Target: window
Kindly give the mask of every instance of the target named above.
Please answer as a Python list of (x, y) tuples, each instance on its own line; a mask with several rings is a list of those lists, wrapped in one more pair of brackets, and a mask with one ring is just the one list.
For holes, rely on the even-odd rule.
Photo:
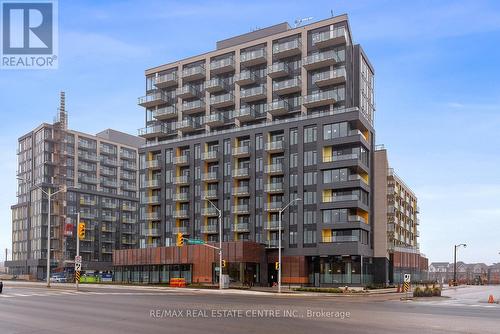
[(304, 200), (304, 205), (312, 204), (316, 204), (316, 191), (304, 191), (303, 202)]
[(347, 122), (341, 122), (343, 123), (328, 124), (323, 126), (323, 139), (326, 140), (335, 138), (344, 137), (348, 136), (349, 132), (349, 123)]
[(289, 185), (290, 187), (294, 187), (298, 186), (298, 175), (296, 174), (290, 174), (289, 179)]
[(306, 151), (308, 152), (304, 152), (304, 166), (309, 166), (316, 165), (317, 161), (317, 152), (315, 151)]
[(347, 168), (341, 168), (343, 169), (338, 169), (324, 170), (323, 173), (323, 183), (327, 183), (340, 182), (348, 181), (349, 177), (349, 173)]
[(255, 140), (256, 146), (256, 150), (262, 150), (263, 146), (263, 138), (262, 134), (258, 134), (257, 136), (256, 134)]
[(349, 210), (347, 209), (329, 209), (325, 210), (322, 210), (322, 222), (326, 224), (333, 223), (343, 222), (347, 222), (349, 219)]
[(290, 168), (296, 168), (298, 165), (298, 153), (291, 153), (290, 156)]
[(297, 212), (289, 212), (289, 224), (290, 226), (295, 225), (297, 225)]
[(304, 185), (316, 185), (317, 177), (317, 172), (306, 172), (308, 173), (304, 173)]
[(295, 231), (290, 231), (289, 234), (289, 244), (292, 245), (296, 245), (297, 243), (297, 232)]
[(316, 211), (308, 210), (309, 211), (304, 210), (303, 223), (304, 225), (308, 225), (315, 224), (316, 222)]
[(263, 170), (263, 159), (261, 158), (257, 158), (256, 161), (256, 172), (262, 172)]
[(294, 129), (290, 129), (290, 145), (296, 145), (298, 142), (298, 132), (297, 128), (292, 128)]
[(225, 139), (224, 142), (224, 154), (226, 155), (231, 154), (231, 143), (230, 139)]
[(310, 126), (304, 128), (304, 143), (308, 143), (315, 142), (317, 139), (317, 130), (316, 126)]
[(314, 230), (305, 230), (304, 233), (304, 245), (311, 244), (315, 244), (316, 242), (316, 231)]

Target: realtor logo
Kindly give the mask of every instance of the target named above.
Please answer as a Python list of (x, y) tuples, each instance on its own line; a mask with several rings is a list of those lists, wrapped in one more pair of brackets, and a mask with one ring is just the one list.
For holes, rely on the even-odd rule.
[(1, 45), (1, 69), (38, 69), (57, 68), (57, 2), (48, 0), (42, 1), (2, 1), (1, 7), (2, 30), (1, 35), (2, 40)]

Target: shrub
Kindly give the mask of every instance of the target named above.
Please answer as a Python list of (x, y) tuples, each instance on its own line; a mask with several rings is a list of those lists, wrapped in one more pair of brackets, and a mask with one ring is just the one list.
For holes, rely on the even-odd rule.
[(416, 287), (413, 292), (413, 296), (416, 297), (421, 297), (423, 296), (423, 292), (421, 288), (420, 287)]
[(435, 296), (441, 296), (441, 289), (438, 287), (434, 287), (432, 290), (432, 295)]

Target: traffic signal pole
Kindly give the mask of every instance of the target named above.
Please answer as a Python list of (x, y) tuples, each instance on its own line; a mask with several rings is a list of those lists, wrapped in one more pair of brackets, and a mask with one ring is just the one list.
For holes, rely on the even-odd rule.
[[(80, 237), (78, 232), (78, 228), (80, 223), (80, 212), (78, 212), (77, 215), (77, 232), (76, 251), (76, 256), (78, 257), (80, 254)], [(75, 277), (76, 291), (79, 291), (79, 280), (77, 277), (76, 273), (75, 272)]]

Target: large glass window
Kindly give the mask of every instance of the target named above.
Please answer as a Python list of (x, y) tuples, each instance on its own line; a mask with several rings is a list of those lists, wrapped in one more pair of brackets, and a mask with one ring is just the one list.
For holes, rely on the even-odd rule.
[(307, 143), (316, 142), (317, 138), (317, 130), (316, 126), (309, 126), (304, 128), (304, 143)]

